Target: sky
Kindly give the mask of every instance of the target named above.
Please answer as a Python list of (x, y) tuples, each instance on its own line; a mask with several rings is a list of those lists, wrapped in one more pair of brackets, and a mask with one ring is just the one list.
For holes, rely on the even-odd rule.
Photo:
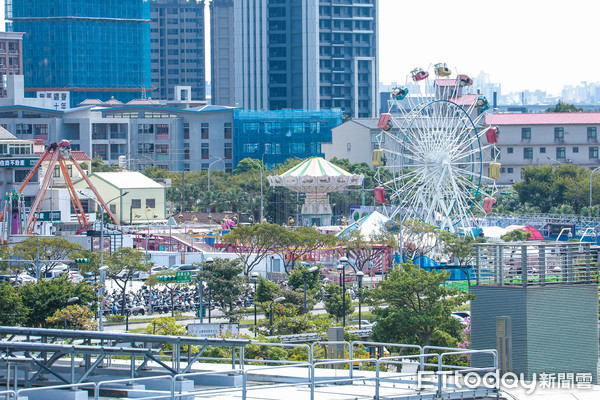
[(452, 70), (475, 77), (482, 71), (489, 73), (491, 82), (502, 83), (502, 92), (540, 89), (558, 95), (563, 85), (576, 85), (583, 81), (600, 82), (600, 62), (598, 18), (600, 11), (600, 0), (422, 0), (418, 1), (396, 0), (379, 0), (380, 12), (379, 43), (380, 81), (384, 83), (404, 82), (409, 71), (417, 66), (425, 68), (438, 62), (446, 62)]
[[(600, 13), (600, 1), (594, 0), (379, 0), (379, 81), (386, 84), (393, 82), (403, 83), (411, 69), (418, 66), (425, 69), (438, 62), (444, 62), (455, 72), (476, 77), (482, 71), (488, 74), (492, 83), (502, 83), (502, 92), (540, 89), (557, 96), (564, 85), (579, 85), (582, 81), (591, 82), (600, 82), (600, 31), (597, 20)], [(0, 19), (4, 16), (4, 0), (0, 0)], [(2, 31), (5, 23), (0, 20)]]

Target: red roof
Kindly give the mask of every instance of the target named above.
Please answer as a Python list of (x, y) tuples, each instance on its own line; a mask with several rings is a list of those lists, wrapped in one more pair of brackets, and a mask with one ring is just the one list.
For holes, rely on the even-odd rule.
[(486, 117), (486, 124), (491, 125), (556, 125), (579, 124), (600, 124), (600, 113), (581, 113), (511, 113), (489, 114)]
[(449, 98), (449, 100), (457, 104), (462, 106), (465, 105), (470, 105), (474, 103), (476, 99), (481, 95), (478, 94), (468, 94), (460, 97), (454, 98)]
[(452, 78), (448, 77), (449, 78), (440, 78), (435, 80), (435, 85), (439, 86), (440, 87), (457, 86), (457, 79), (456, 77)]
[[(71, 151), (71, 154), (74, 160), (77, 161), (89, 161), (91, 160), (89, 156), (83, 151)], [(40, 156), (44, 154), (44, 152), (36, 152), (35, 154)]]

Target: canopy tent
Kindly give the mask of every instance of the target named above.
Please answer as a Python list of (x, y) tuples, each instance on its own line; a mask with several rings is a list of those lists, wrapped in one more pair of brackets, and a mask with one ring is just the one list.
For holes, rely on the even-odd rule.
[(358, 230), (361, 234), (363, 236), (367, 238), (371, 238), (386, 231), (386, 224), (390, 219), (377, 211), (373, 211), (373, 212), (355, 222), (348, 226), (338, 234), (338, 237), (348, 236), (352, 232)]

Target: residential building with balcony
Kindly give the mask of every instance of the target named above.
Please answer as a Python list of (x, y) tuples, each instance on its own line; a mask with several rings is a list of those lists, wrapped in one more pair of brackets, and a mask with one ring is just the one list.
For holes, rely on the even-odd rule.
[(592, 169), (600, 166), (598, 131), (600, 130), (600, 113), (532, 113), (528, 114), (513, 113), (491, 114), (486, 117), (486, 124), (499, 126), (499, 138), (497, 146), (500, 151), (501, 175), (497, 183), (503, 185), (509, 185), (521, 180), (521, 170), (530, 165), (557, 164), (573, 164)]

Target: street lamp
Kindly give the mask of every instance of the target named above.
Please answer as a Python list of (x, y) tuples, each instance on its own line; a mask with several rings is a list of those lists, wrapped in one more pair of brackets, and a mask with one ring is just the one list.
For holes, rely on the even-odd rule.
[(288, 219), (288, 226), (291, 227), (292, 227), (295, 222), (296, 221), (292, 218), (294, 217), (289, 216)]
[[(79, 297), (72, 297), (67, 300), (67, 304), (71, 304), (78, 301), (79, 299)], [(64, 328), (66, 331), (67, 327), (67, 317), (66, 312), (63, 319), (64, 324)]]
[[(211, 294), (208, 295), (208, 319), (209, 323), (211, 323)], [(209, 264), (214, 262), (214, 259), (212, 258), (208, 258), (204, 261), (205, 265), (207, 263)], [(202, 303), (202, 296), (200, 299), (201, 305)]]
[[(261, 157), (261, 163), (253, 159), (249, 158), (247, 160), (257, 165), (260, 169), (260, 216), (259, 223), (263, 223), (264, 212), (263, 199), (263, 172), (264, 164)], [(263, 159), (265, 153), (263, 153)]]
[(600, 170), (600, 167), (597, 167), (590, 172), (590, 188), (589, 199), (590, 215), (591, 217), (592, 199), (592, 179), (593, 175), (596, 171)]
[(343, 290), (342, 297), (342, 305), (343, 323), (343, 327), (347, 326), (346, 325), (346, 299), (345, 276), (345, 267), (348, 262), (348, 261), (347, 257), (341, 257), (339, 261), (340, 263), (337, 267), (338, 270), (341, 270), (342, 286)]
[(98, 304), (99, 312), (99, 331), (103, 331), (103, 313), (104, 293), (104, 289), (106, 274), (106, 270), (110, 269), (109, 268), (109, 267), (105, 265), (101, 267), (100, 267), (98, 271), (100, 272), (100, 276), (99, 299), (99, 306)]
[(357, 270), (356, 275), (358, 279), (358, 296), (359, 304), (358, 302), (359, 310), (359, 317), (358, 315), (359, 321), (359, 330), (362, 329), (361, 309), (362, 291), (361, 292), (362, 286), (362, 281), (364, 274), (362, 271), (358, 271)]
[(251, 277), (251, 279), (254, 284), (254, 296), (253, 300), (254, 306), (254, 328), (255, 338), (257, 335), (257, 309), (256, 300), (257, 288), (257, 284), (259, 277), (259, 273), (255, 271), (256, 272), (252, 272)]
[(203, 316), (204, 312), (203, 305), (203, 282), (202, 277), (203, 267), (203, 263), (202, 265), (201, 263), (199, 272), (197, 275), (198, 282), (199, 300), (198, 315), (200, 319), (200, 324), (203, 324)]
[(225, 163), (223, 159), (218, 157), (212, 156), (210, 157), (216, 158), (216, 160), (210, 163), (208, 167), (207, 174), (208, 176), (208, 180), (207, 191), (211, 192), (209, 191), (211, 190), (210, 187), (211, 187), (210, 182), (210, 169), (212, 165), (220, 161), (221, 163), (222, 161), (225, 167)]
[(103, 206), (98, 200), (86, 195), (82, 192), (78, 193), (92, 200), (101, 206), (101, 226), (100, 245), (101, 249), (100, 258), (100, 266), (104, 265), (104, 213), (106, 208), (109, 204), (115, 200), (125, 196), (130, 192), (126, 192), (123, 193), (106, 202)]
[(273, 334), (273, 310), (273, 306), (275, 303), (279, 303), (285, 300), (285, 297), (280, 297), (275, 299), (271, 302), (270, 311), (270, 336), (274, 335)]
[(307, 312), (307, 274), (312, 273), (318, 270), (318, 267), (314, 266), (305, 271), (303, 275), (304, 281), (304, 314), (308, 313)]
[(568, 240), (572, 238), (573, 236), (573, 234), (571, 228), (562, 228), (557, 238), (556, 237), (556, 241), (559, 241), (560, 237), (562, 236), (563, 232), (567, 232), (567, 238)]

